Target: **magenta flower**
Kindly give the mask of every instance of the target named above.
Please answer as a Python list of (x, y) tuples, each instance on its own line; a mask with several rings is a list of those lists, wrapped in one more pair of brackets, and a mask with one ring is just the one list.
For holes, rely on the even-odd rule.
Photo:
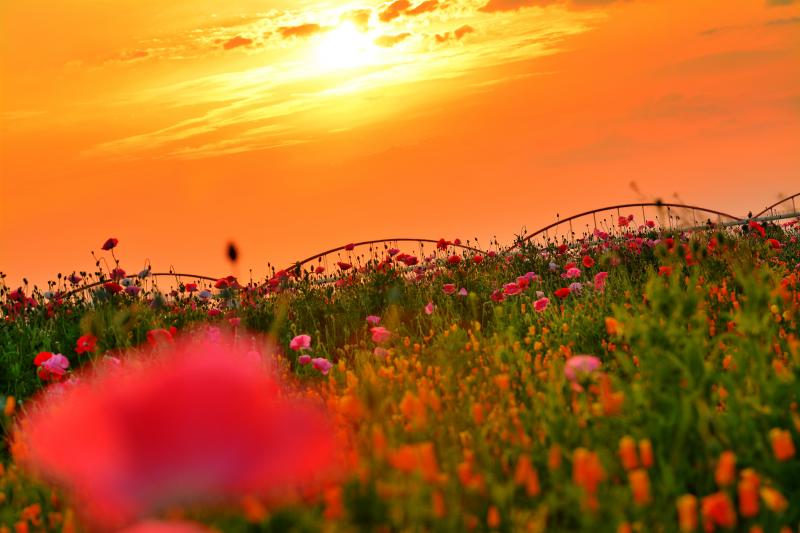
[(428, 302), (426, 306), (425, 305), (424, 310), (427, 315), (431, 315), (434, 311), (435, 307), (433, 303), (432, 302)]
[(516, 283), (509, 283), (504, 285), (503, 294), (510, 296), (516, 295), (522, 292), (522, 288)]
[(297, 360), (299, 364), (304, 365), (311, 363), (312, 359), (310, 355), (306, 354), (304, 354), (299, 356)]
[(366, 317), (366, 320), (368, 324), (372, 326), (376, 326), (380, 323), (381, 319), (379, 316), (371, 315)]
[(327, 375), (333, 365), (330, 361), (324, 358), (315, 358), (311, 360), (311, 362), (313, 367), (319, 371), (324, 375)]
[(381, 344), (389, 340), (391, 336), (391, 332), (384, 327), (380, 326), (372, 327), (370, 330), (372, 334), (372, 340), (377, 343)]
[(564, 369), (564, 373), (568, 380), (573, 381), (573, 382), (580, 378), (588, 377), (590, 376), (601, 367), (602, 363), (600, 359), (595, 356), (589, 355), (576, 355), (567, 359)]
[(468, 294), (468, 292), (465, 287), (464, 289), (463, 287), (459, 290), (458, 294), (463, 297), (467, 296)]
[(581, 269), (574, 267), (570, 267), (563, 275), (562, 273), (562, 278), (569, 279), (580, 277), (581, 273)]
[(607, 276), (608, 278), (608, 272), (602, 271), (604, 272), (599, 272), (595, 275), (594, 280), (594, 288), (599, 291), (603, 291), (605, 287)]
[(306, 349), (310, 348), (311, 340), (311, 336), (304, 334), (296, 336), (290, 341), (290, 348), (295, 351)]
[(69, 360), (63, 355), (59, 353), (56, 353), (43, 362), (41, 363), (41, 367), (45, 369), (49, 374), (61, 377), (64, 375), (69, 367)]
[(547, 307), (549, 303), (549, 299), (545, 297), (541, 297), (543, 298), (540, 298), (534, 302), (534, 307), (535, 311), (539, 312), (544, 311)]

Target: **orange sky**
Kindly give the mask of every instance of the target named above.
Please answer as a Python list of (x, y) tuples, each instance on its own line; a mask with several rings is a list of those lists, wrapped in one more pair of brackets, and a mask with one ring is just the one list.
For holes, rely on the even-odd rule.
[(110, 236), (118, 237), (124, 266), (137, 271), (147, 257), (158, 270), (170, 268), (212, 275), (228, 274), (222, 250), (230, 238), (239, 243), (243, 267), (264, 275), (268, 260), (282, 265), (325, 248), (363, 239), (397, 236), (498, 239), (506, 243), (525, 226), (531, 230), (561, 215), (620, 201), (680, 198), (688, 202), (742, 214), (800, 189), (800, 2), (789, 0), (619, 0), (400, 0), (394, 3), (371, 1), (189, 0), (76, 0), (68, 3), (28, 0), (0, 3), (0, 144), (0, 268), (14, 285), (24, 275), (40, 283), (60, 272), (92, 268), (91, 252)]

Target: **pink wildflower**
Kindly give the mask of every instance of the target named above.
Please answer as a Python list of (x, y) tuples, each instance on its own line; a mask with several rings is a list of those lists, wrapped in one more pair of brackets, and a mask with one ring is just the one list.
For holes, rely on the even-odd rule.
[(306, 349), (310, 348), (311, 340), (311, 336), (304, 334), (296, 336), (290, 341), (290, 348), (295, 351)]

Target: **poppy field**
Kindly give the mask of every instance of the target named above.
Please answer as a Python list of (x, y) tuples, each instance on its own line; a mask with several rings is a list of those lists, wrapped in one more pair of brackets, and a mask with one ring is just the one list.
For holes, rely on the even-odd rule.
[(97, 271), (60, 275), (46, 289), (0, 286), (0, 401), (3, 438), (0, 468), (0, 531), (191, 531), (423, 531), (798, 532), (800, 527), (800, 287), (800, 227), (796, 220), (679, 232), (621, 216), (618, 234), (596, 232), (571, 243), (529, 244), (481, 253), (442, 238), (428, 256), (386, 245), (369, 261), (346, 249), (333, 265), (275, 271), (267, 280), (154, 278), (149, 267), (136, 274), (115, 259), (118, 240), (111, 238), (98, 249)]

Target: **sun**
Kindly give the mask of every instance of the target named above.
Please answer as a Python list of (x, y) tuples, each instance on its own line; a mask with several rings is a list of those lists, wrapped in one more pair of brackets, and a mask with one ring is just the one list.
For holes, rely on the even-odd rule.
[(361, 31), (351, 23), (346, 22), (324, 34), (319, 40), (314, 51), (314, 59), (319, 69), (325, 71), (353, 68), (368, 65), (376, 62), (379, 50), (369, 35)]

